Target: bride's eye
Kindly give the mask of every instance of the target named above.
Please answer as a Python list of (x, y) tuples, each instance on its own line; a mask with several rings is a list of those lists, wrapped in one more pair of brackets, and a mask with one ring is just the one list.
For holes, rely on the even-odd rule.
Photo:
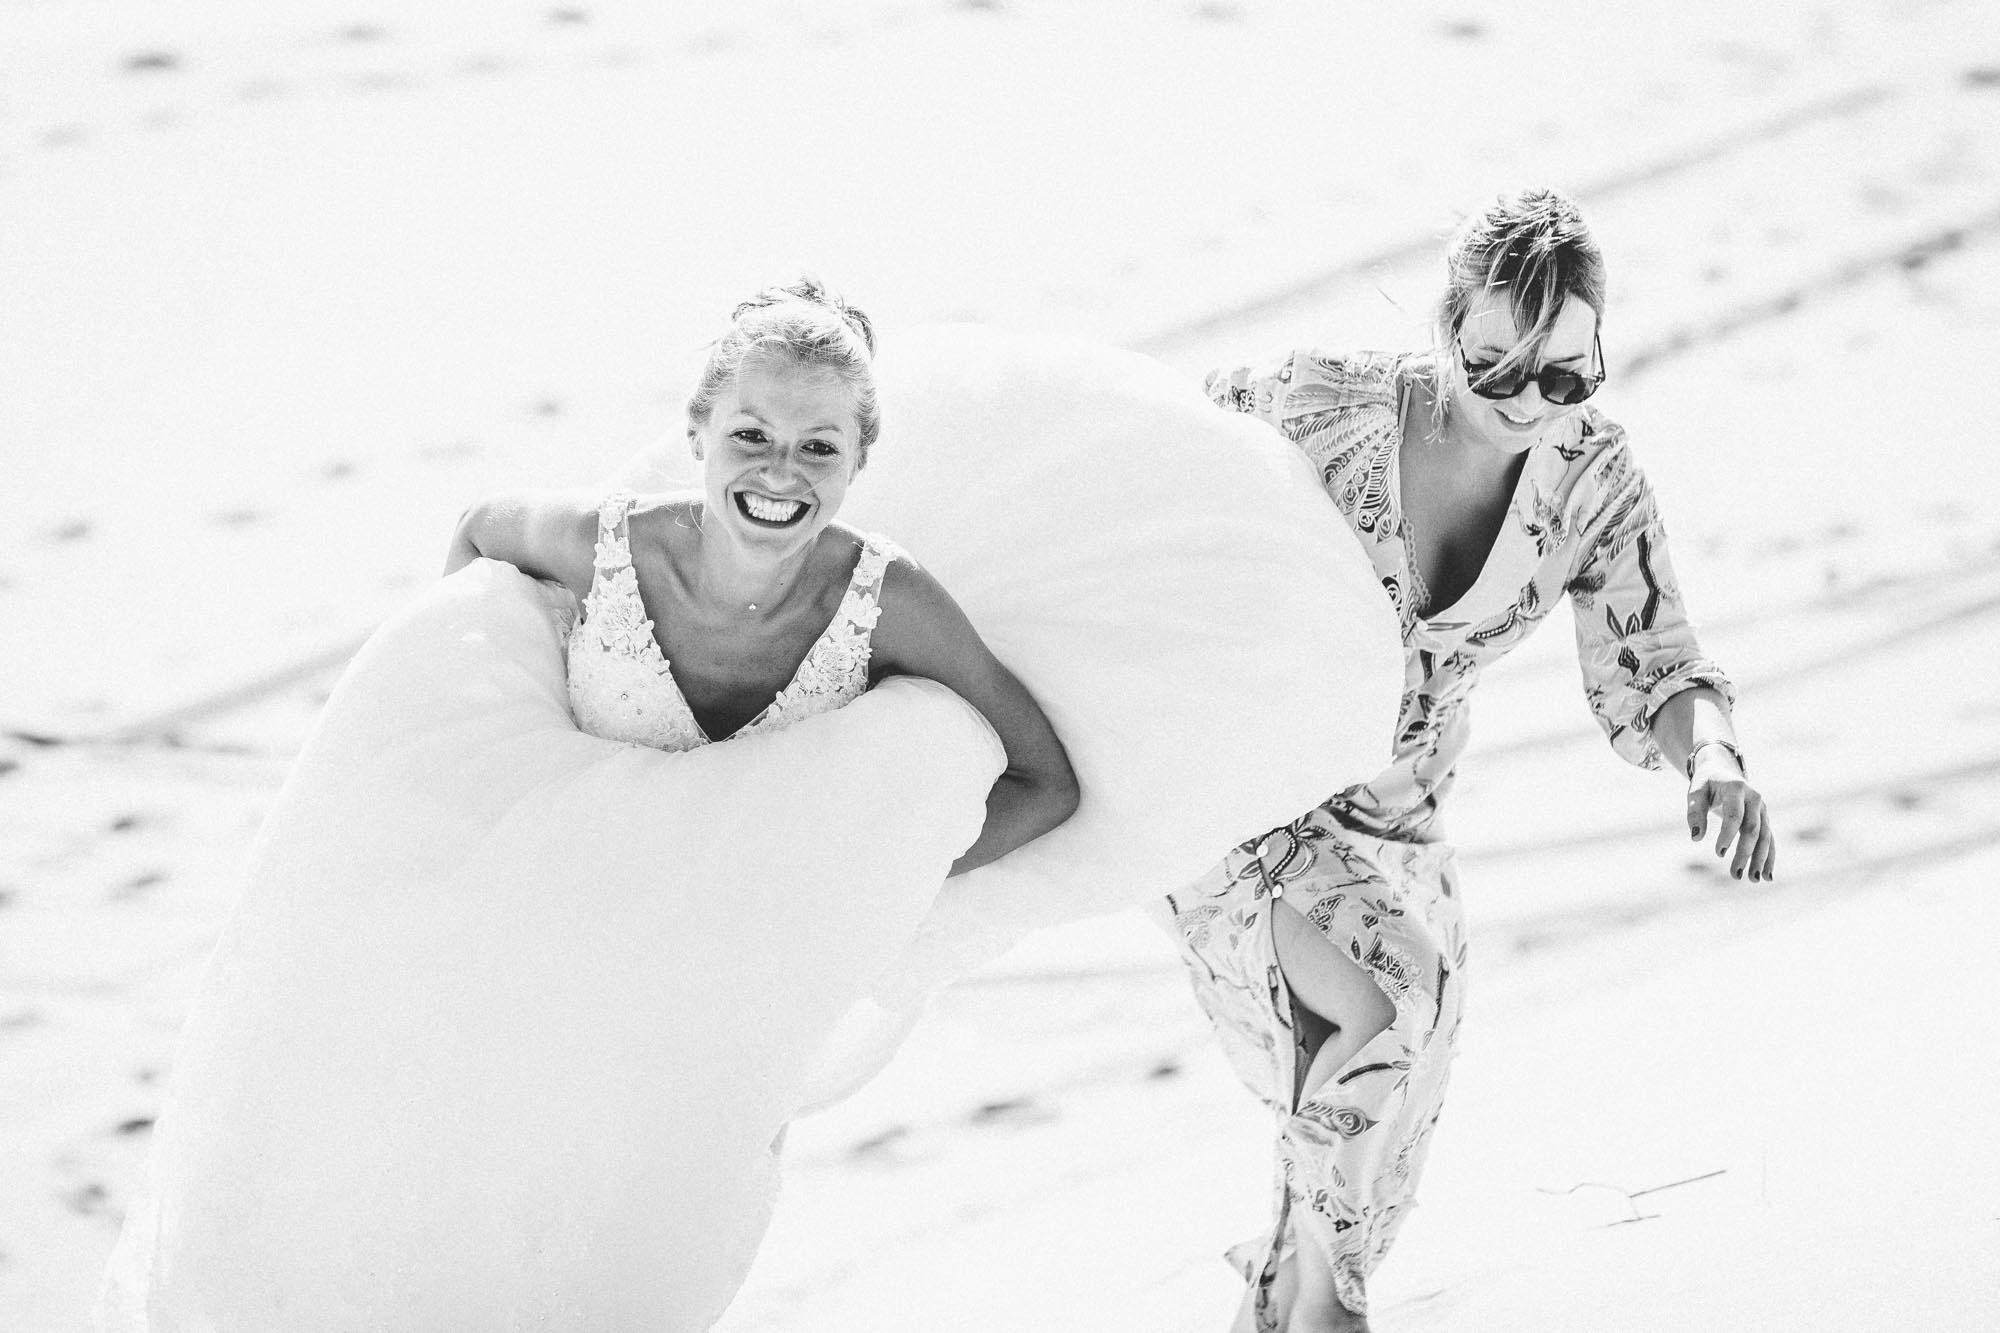
[(741, 428), (732, 433), (735, 438), (751, 444), (762, 444), (765, 438), (763, 432), (754, 428)]
[(812, 440), (806, 442), (803, 447), (809, 452), (819, 456), (826, 457), (836, 456), (839, 452), (838, 447), (830, 442), (821, 440)]

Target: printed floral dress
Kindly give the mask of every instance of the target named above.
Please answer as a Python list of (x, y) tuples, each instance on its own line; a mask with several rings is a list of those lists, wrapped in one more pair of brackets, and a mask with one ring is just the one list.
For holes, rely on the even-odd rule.
[[(1287, 826), (1245, 842), (1204, 878), (1167, 899), (1195, 991), (1236, 1071), (1277, 1116), (1275, 1216), (1270, 1231), (1232, 1250), (1230, 1258), (1260, 1291), (1261, 1328), (1275, 1327), (1268, 1296), (1280, 1266), (1299, 1244), (1317, 1245), (1330, 1259), (1344, 1304), (1365, 1314), (1366, 1284), (1409, 1209), (1445, 1087), (1461, 1012), (1466, 949), (1455, 867), (1437, 815), (1468, 737), (1468, 700), (1483, 668), (1527, 637), (1567, 592), (1572, 600), (1585, 698), (1619, 756), (1648, 769), (1662, 762), (1647, 730), (1654, 711), (1677, 691), (1704, 684), (1730, 695), (1728, 680), (1701, 653), (1680, 602), (1655, 501), (1619, 428), (1586, 404), (1530, 449), (1492, 552), (1474, 583), (1451, 607), (1428, 608), (1400, 500), (1399, 453), (1408, 385), (1432, 371), (1424, 360), (1300, 349), (1269, 363), (1213, 372), (1206, 384), (1217, 404), (1255, 415), (1283, 431), (1313, 462), (1338, 509), (1369, 553), (1401, 620), (1407, 671), (1392, 761), (1375, 779), (1340, 792)], [(1393, 1023), (1301, 1102), (1307, 1045), (1274, 950), (1270, 906), (1281, 896), (1366, 970), (1395, 1007)]]

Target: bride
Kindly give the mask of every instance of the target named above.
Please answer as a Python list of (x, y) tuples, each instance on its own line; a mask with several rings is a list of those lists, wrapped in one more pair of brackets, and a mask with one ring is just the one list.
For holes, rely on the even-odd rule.
[(985, 864), (1061, 824), (1077, 807), (1076, 779), (1054, 730), (1027, 690), (990, 651), (942, 586), (885, 539), (837, 524), (836, 516), (881, 427), (870, 363), (875, 345), (868, 318), (811, 281), (765, 291), (737, 308), (730, 330), (714, 346), (688, 407), (692, 453), (702, 465), (703, 495), (641, 502), (622, 492), (592, 504), (558, 493), (511, 496), (478, 504), (461, 520), (445, 573), (484, 556), (569, 588), (584, 608), (568, 647), (569, 697), (579, 725), (590, 734), (676, 752), (769, 729), (842, 706), (887, 675), (922, 677), (947, 685), (991, 723), (1005, 750), (1007, 768), (991, 790), (981, 834), (953, 866), (954, 875)]
[[(191, 1012), (154, 1150), (150, 1193), (130, 1211), (103, 1300), (106, 1328), (156, 1330), (701, 1330), (719, 1317), (752, 1260), (776, 1191), (776, 1150), (818, 1048), (912, 934), (943, 878), (988, 863), (1064, 822), (1079, 788), (1054, 728), (937, 582), (887, 541), (836, 521), (879, 428), (869, 321), (815, 284), (803, 283), (746, 301), (712, 351), (688, 410), (700, 498), (523, 494), (476, 505), (459, 524), (440, 603), (386, 626), (349, 671), (259, 838), (248, 885)], [(565, 710), (520, 679), (550, 635), (551, 614), (567, 627)]]
[[(441, 580), (379, 630), (343, 675), (258, 835), (239, 898), (184, 1025), (143, 1188), (130, 1205), (99, 1313), (108, 1330), (701, 1330), (715, 1322), (742, 1281), (770, 1216), (784, 1125), (879, 1070), (930, 994), (1038, 927), (1141, 904), (1202, 871), (1248, 827), (1268, 827), (1372, 770), (1402, 681), (1396, 627), (1368, 562), (1320, 516), (1327, 502), (1310, 464), (1275, 431), (1215, 406), (1168, 367), (1116, 349), (967, 328), (914, 332), (874, 359), (867, 321), (812, 286), (765, 294), (739, 311), (690, 404), (700, 499), (650, 498), (686, 479), (677, 457), (644, 455), (597, 492), (502, 497), (465, 515)], [(896, 436), (874, 461), (878, 383)], [(922, 554), (930, 576), (869, 531), (890, 531)]]

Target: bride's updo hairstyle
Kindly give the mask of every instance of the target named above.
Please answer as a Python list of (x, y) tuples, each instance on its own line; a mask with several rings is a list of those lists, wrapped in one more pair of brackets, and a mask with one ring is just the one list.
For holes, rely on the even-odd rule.
[(1574, 200), (1560, 191), (1543, 187), (1503, 193), (1467, 217), (1445, 247), (1446, 285), (1434, 315), (1445, 370), (1458, 363), (1453, 346), (1470, 311), (1485, 295), (1504, 294), (1523, 337), (1490, 372), (1497, 377), (1520, 365), (1536, 366), (1556, 318), (1569, 299), (1585, 301), (1602, 319), (1607, 284), (1603, 256)]
[(862, 310), (849, 305), (810, 276), (787, 286), (766, 288), (735, 308), (730, 327), (713, 345), (687, 408), (690, 434), (707, 423), (718, 394), (737, 377), (745, 363), (755, 355), (784, 354), (802, 367), (828, 370), (840, 377), (852, 390), (859, 429), (857, 468), (865, 464), (869, 448), (880, 433), (880, 411), (873, 369), (875, 342), (872, 322)]

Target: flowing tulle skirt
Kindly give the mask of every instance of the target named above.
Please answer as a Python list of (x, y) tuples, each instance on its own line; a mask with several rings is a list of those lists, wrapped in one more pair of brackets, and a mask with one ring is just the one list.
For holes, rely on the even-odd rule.
[[(847, 707), (783, 730), (673, 756), (579, 734), (566, 709), (557, 620), (566, 598), (490, 562), (457, 573), (378, 634), (341, 683), (259, 838), (242, 897), (190, 1016), (156, 1135), (150, 1188), (130, 1214), (107, 1288), (105, 1325), (116, 1330), (701, 1330), (721, 1314), (757, 1247), (775, 1183), (772, 1137), (799, 1108), (840, 1096), (886, 1062), (926, 994), (1038, 927), (1142, 903), (1202, 873), (1250, 829), (1272, 828), (1372, 772), (1387, 749), (1403, 667), (1389, 604), (1301, 454), (1273, 430), (1211, 406), (1186, 378), (1128, 352), (952, 328), (892, 338), (879, 365), (886, 427), (842, 517), (891, 536), (934, 572), (1056, 722), (1082, 782), (1083, 806), (1061, 830), (939, 889), (951, 860), (973, 839), (1002, 756), (986, 723), (942, 686), (892, 679)], [(618, 480), (641, 485), (678, 467), (655, 453)]]
[(809, 1058), (916, 927), (952, 860), (975, 836), (1002, 757), (989, 727), (956, 696), (928, 682), (892, 681), (844, 709), (773, 734), (671, 755), (579, 734), (567, 716), (550, 594), (509, 567), (480, 561), (379, 633), (344, 678), (260, 837), (241, 904), (216, 952), (184, 1034), (155, 1148), (149, 1193), (129, 1217), (106, 1303), (109, 1328), (158, 1330), (698, 1330), (718, 1318), (754, 1254), (775, 1186), (772, 1140), (803, 1098)]

